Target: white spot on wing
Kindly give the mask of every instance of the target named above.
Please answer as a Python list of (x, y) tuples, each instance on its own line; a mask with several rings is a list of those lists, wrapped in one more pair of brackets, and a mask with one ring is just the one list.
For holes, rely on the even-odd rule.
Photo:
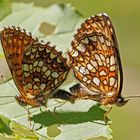
[(98, 36), (99, 41), (103, 44), (104, 43), (104, 39), (103, 36)]
[(30, 72), (33, 68), (33, 65), (31, 63), (29, 66)]
[(41, 90), (44, 90), (46, 86), (45, 82), (44, 84), (43, 82), (40, 86)]
[(47, 54), (48, 53), (52, 51), (50, 50), (47, 48), (46, 49)]
[(105, 79), (103, 82), (106, 86), (107, 82)]
[(54, 84), (57, 85), (59, 81), (57, 80), (59, 79), (55, 79)]
[(45, 73), (45, 76), (48, 77), (51, 73), (50, 69), (49, 71), (48, 69)]
[(109, 20), (107, 20), (107, 24), (110, 25), (111, 24)]
[(40, 61), (38, 65), (38, 66), (42, 67), (43, 65), (43, 61)]
[(23, 64), (23, 67), (24, 71), (29, 71), (29, 68), (28, 64)]
[(101, 60), (98, 54), (95, 54), (95, 57), (97, 61), (101, 61)]
[(27, 98), (30, 99), (34, 99), (35, 96), (29, 93), (27, 93)]
[(34, 78), (35, 83), (36, 82), (40, 82), (40, 79), (38, 78)]
[(72, 57), (77, 57), (78, 55), (78, 51), (75, 50), (72, 54)]
[(113, 91), (106, 94), (109, 96), (113, 96), (115, 92)]
[(109, 58), (107, 57), (106, 59), (107, 67), (109, 67)]
[(115, 78), (114, 77), (110, 77), (109, 82), (111, 87), (112, 86), (113, 86), (115, 82)]
[(99, 13), (101, 14), (97, 14), (98, 16), (102, 16), (104, 14)]
[(87, 67), (90, 71), (91, 70), (94, 68), (89, 62), (87, 65)]
[(47, 67), (45, 66), (42, 67), (42, 72), (45, 72), (47, 69)]
[(85, 47), (81, 42), (77, 47), (78, 50), (82, 52), (85, 52), (86, 48)]
[(81, 40), (82, 43), (87, 44), (89, 43), (88, 38), (84, 38), (86, 39)]
[(31, 52), (30, 58), (33, 59), (34, 59), (35, 54), (32, 54)]
[(24, 72), (24, 77), (26, 77), (30, 76), (30, 73), (28, 72)]
[(85, 82), (87, 81), (87, 77), (84, 76), (83, 79), (84, 83)]
[(31, 50), (27, 52), (24, 54), (27, 56), (31, 54)]
[(104, 60), (103, 64), (106, 68), (106, 62)]
[(103, 62), (104, 60), (105, 62), (105, 58), (103, 54), (100, 54), (100, 56)]
[(117, 84), (118, 84), (116, 81), (114, 87), (117, 88)]
[(85, 74), (89, 74), (89, 71), (86, 67), (82, 66), (81, 66), (79, 70), (81, 72), (79, 73)]
[(107, 17), (109, 16), (105, 13), (102, 14)]
[(52, 75), (52, 77), (56, 78), (60, 75), (56, 72), (53, 72)]
[(111, 42), (110, 41), (106, 39), (105, 41), (107, 46), (109, 46), (107, 47), (111, 46)]
[(97, 62), (92, 60), (91, 58), (90, 63), (96, 68), (98, 66)]
[(58, 56), (57, 58), (57, 62), (60, 63), (62, 62), (59, 58)]
[(38, 47), (39, 52), (40, 51), (42, 51), (46, 48), (42, 47)]
[(101, 77), (103, 75), (106, 75), (106, 73), (103, 69), (100, 73)]
[(89, 80), (88, 79), (87, 84), (90, 84), (91, 82), (91, 80)]
[(33, 53), (36, 52), (37, 48), (32, 48), (32, 51)]
[(97, 39), (95, 35), (93, 37), (89, 37), (90, 40), (94, 42), (97, 42)]
[(115, 71), (115, 65), (111, 66), (110, 67), (110, 71)]
[(113, 55), (111, 55), (110, 60), (110, 65), (114, 65), (115, 63), (115, 59)]
[(53, 53), (51, 53), (50, 56), (51, 59), (56, 58), (54, 57), (58, 56)]
[(33, 89), (38, 89), (38, 87), (39, 86), (35, 85), (34, 84)]
[(107, 46), (104, 44), (102, 44), (102, 49), (105, 51), (107, 51)]
[(104, 27), (105, 24), (104, 21), (101, 21), (101, 23)]
[(99, 66), (102, 66), (103, 65), (102, 61), (98, 61)]
[(79, 71), (79, 67), (77, 66), (73, 67), (78, 71)]
[(40, 73), (41, 72), (41, 68), (39, 67), (38, 66), (36, 70), (38, 70), (36, 71)]
[(35, 61), (33, 64), (34, 68), (35, 67), (38, 65), (38, 61)]
[(98, 87), (100, 85), (100, 81), (99, 78), (95, 77), (94, 76), (93, 81)]
[(26, 86), (26, 88), (31, 89), (32, 89), (32, 84), (31, 83), (27, 83)]

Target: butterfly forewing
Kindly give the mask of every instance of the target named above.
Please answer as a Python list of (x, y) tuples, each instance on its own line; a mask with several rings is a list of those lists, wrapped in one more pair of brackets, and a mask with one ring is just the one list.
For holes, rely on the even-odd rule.
[(69, 70), (69, 69), (66, 63), (66, 59), (62, 57), (62, 56), (61, 52), (58, 52), (55, 48), (50, 46), (49, 43), (43, 44), (38, 42), (38, 40), (33, 38), (30, 34), (28, 35), (24, 30), (22, 31), (18, 28), (12, 27), (14, 28), (5, 28), (1, 33), (1, 40), (7, 62), (9, 66), (12, 76), (21, 95), (22, 96), (16, 99), (22, 100), (25, 104), (29, 104), (33, 106), (38, 106), (39, 104), (36, 98), (40, 98), (42, 93), (48, 93), (48, 94), (52, 92), (64, 81)]
[(69, 62), (71, 65), (77, 79), (91, 91), (94, 92), (101, 94), (105, 94), (109, 96), (116, 94), (115, 96), (121, 92), (122, 84), (122, 70), (117, 41), (114, 30), (110, 19), (104, 14), (101, 15), (97, 15), (88, 19), (82, 24), (80, 29), (78, 29), (77, 33), (74, 37), (74, 39), (72, 42), (72, 48), (68, 53), (69, 58)]
[(35, 44), (25, 51), (23, 59), (23, 67), (24, 75), (23, 73), (24, 81), (24, 82), (26, 90), (31, 90), (33, 89), (37, 91), (47, 92), (54, 91), (65, 79), (69, 69), (66, 64), (66, 60), (62, 57), (61, 53), (56, 51), (55, 48), (49, 46), (49, 44), (45, 44), (45, 45), (38, 43)]
[(26, 33), (25, 32), (21, 32), (20, 29), (10, 28), (5, 28), (1, 33), (1, 41), (2, 45), (5, 55), (6, 59), (10, 69), (11, 73), (19, 91), (21, 91), (21, 94), (24, 91), (23, 78), (22, 62), (24, 53), (25, 50), (35, 42), (35, 40), (30, 36), (32, 35), (26, 35)]

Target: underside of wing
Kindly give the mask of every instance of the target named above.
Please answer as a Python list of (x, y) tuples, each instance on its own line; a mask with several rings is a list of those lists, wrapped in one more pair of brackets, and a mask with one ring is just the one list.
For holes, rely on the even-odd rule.
[(12, 28), (8, 27), (10, 28), (4, 28), (4, 29), (1, 33), (1, 41), (5, 56), (6, 59), (10, 69), (12, 76), (17, 87), (21, 93), (21, 95), (24, 91), (23, 76), (22, 63), (24, 52), (27, 48), (31, 46), (36, 40), (33, 39), (30, 34), (28, 36), (25, 31), (25, 30), (20, 31), (22, 30), (20, 28), (10, 27)]
[(49, 92), (55, 90), (65, 79), (69, 70), (69, 69), (66, 63), (66, 59), (62, 57), (62, 54), (56, 50), (54, 46), (52, 48), (49, 43), (44, 44), (40, 43), (39, 43), (37, 39), (32, 38), (31, 34), (27, 34), (24, 29), (23, 31), (19, 28), (11, 27), (13, 28), (5, 28), (1, 33), (1, 40), (6, 59), (8, 64), (13, 78), (16, 85), (23, 97), (28, 96), (27, 98), (32, 98), (37, 95), (44, 92)]
[(69, 68), (66, 63), (66, 59), (62, 57), (62, 54), (56, 50), (54, 46), (52, 47), (50, 47), (49, 43), (44, 44), (44, 45), (40, 43), (34, 43), (33, 45), (24, 52), (23, 63), (23, 67), (24, 75), (23, 73), (25, 88), (30, 91), (30, 90), (39, 91), (50, 93), (50, 92), (55, 90), (56, 88), (62, 84), (66, 77), (69, 71)]
[(120, 58), (119, 53), (118, 46), (114, 30), (111, 22), (108, 17), (104, 14), (100, 14), (102, 15), (97, 15), (88, 19), (82, 24), (80, 29), (78, 29), (77, 33), (74, 37), (74, 39), (72, 42), (72, 47), (70, 51), (68, 52), (69, 62), (74, 72), (77, 79), (86, 87), (91, 91), (98, 93), (111, 93), (115, 91), (120, 90), (118, 93), (121, 91), (122, 87), (122, 70)]

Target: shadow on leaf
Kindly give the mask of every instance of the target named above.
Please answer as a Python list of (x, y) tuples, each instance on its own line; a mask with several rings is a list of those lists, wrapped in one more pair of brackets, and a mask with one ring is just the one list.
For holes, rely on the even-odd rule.
[[(104, 115), (106, 111), (101, 108), (100, 109), (100, 105), (96, 105), (92, 106), (87, 112), (47, 112), (47, 111), (33, 116), (31, 119), (34, 123), (38, 123), (42, 125), (43, 126), (49, 126), (53, 124), (77, 124), (87, 122), (93, 122), (100, 121), (104, 121)], [(108, 117), (107, 119), (107, 123), (109, 121)], [(102, 124), (105, 125), (105, 123)]]

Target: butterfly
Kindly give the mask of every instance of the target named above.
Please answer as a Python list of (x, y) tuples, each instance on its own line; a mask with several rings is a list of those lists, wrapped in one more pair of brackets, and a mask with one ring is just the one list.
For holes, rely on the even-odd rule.
[(123, 105), (127, 102), (121, 95), (122, 88), (123, 84), (123, 74), (121, 61), (119, 51), (117, 40), (113, 26), (110, 19), (109, 18), (106, 14), (99, 14), (101, 15), (96, 15), (88, 19), (82, 24), (80, 29), (78, 29), (77, 34), (74, 35), (74, 39), (72, 42), (72, 47), (68, 54), (69, 59), (69, 63), (71, 63), (71, 66), (76, 78), (91, 92), (87, 93), (86, 98), (94, 99), (104, 105), (117, 103), (115, 104), (119, 105)]
[(20, 96), (15, 97), (18, 102), (23, 105), (30, 105), (33, 107), (41, 106), (42, 105), (46, 106), (46, 103), (48, 98), (52, 93), (55, 89), (61, 85), (65, 79), (69, 71), (69, 68), (66, 63), (66, 59), (62, 57), (62, 53), (56, 50), (55, 46), (51, 46), (49, 42), (45, 43), (39, 42), (37, 38), (36, 39), (32, 37), (31, 33), (27, 34), (25, 30), (18, 27), (6, 27), (8, 28), (4, 28), (1, 32), (1, 41), (2, 47), (4, 51), (5, 57), (9, 67), (13, 79), (15, 84), (19, 91)]
[(122, 97), (123, 77), (123, 73), (121, 60), (119, 51), (118, 44), (114, 28), (111, 21), (107, 15), (108, 14), (101, 14), (90, 17), (82, 23), (80, 28), (77, 31), (71, 44), (71, 48), (68, 53), (67, 61), (75, 76), (79, 83), (70, 88), (70, 93), (65, 91), (60, 90), (54, 95), (58, 98), (65, 99), (73, 103), (78, 99), (90, 99), (98, 102), (99, 104), (109, 106), (109, 111), (105, 114), (106, 116), (111, 109), (113, 104), (116, 104), (117, 106), (121, 106), (127, 103), (129, 98), (136, 97), (140, 97), (138, 96)]

